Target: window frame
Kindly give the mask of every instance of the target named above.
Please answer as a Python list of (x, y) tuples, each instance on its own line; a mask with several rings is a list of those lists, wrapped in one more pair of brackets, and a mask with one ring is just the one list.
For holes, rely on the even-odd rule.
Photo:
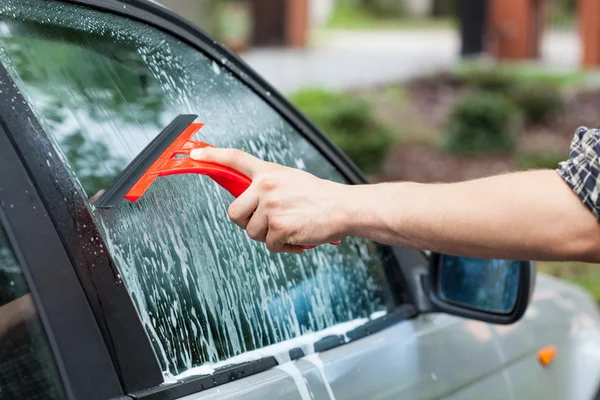
[(4, 128), (7, 136), (11, 140), (31, 179), (70, 259), (69, 268), (75, 271), (95, 317), (123, 387), (126, 392), (135, 392), (152, 385), (158, 385), (163, 382), (163, 376), (147, 335), (130, 295), (124, 285), (103, 241), (93, 219), (60, 157), (36, 116), (19, 90), (4, 66), (0, 64), (0, 89), (4, 95), (0, 97), (0, 123)]
[[(158, 387), (162, 382), (162, 373), (151, 344), (132, 300), (123, 283), (116, 284), (117, 270), (86, 206), (76, 193), (75, 184), (71, 181), (58, 183), (57, 176), (68, 176), (67, 171), (32, 110), (18, 91), (4, 66), (0, 65), (0, 87), (10, 83), (4, 90), (5, 98), (17, 97), (17, 102), (0, 101), (0, 118), (8, 114), (6, 129), (26, 165), (70, 258), (95, 317), (125, 392), (134, 394), (135, 398), (176, 398), (272, 368), (276, 363), (273, 357), (243, 365), (235, 366), (209, 377), (195, 377), (175, 385)], [(368, 181), (355, 164), (294, 106), (239, 58), (195, 26), (162, 6), (139, 0), (54, 0), (98, 10), (143, 23), (177, 38), (213, 60), (227, 60), (220, 65), (254, 92), (306, 139), (352, 184), (364, 184)], [(355, 340), (417, 315), (417, 310), (411, 303), (410, 288), (405, 275), (410, 266), (400, 262), (422, 257), (421, 251), (383, 246), (385, 251), (398, 267), (389, 269), (391, 291), (402, 304), (387, 315), (358, 328), (346, 336)], [(323, 351), (342, 345), (344, 341), (333, 335), (315, 344), (315, 349)], [(95, 249), (105, 249), (103, 256), (94, 256), (83, 247), (93, 239), (97, 241)], [(50, 157), (39, 148), (50, 149)], [(303, 355), (295, 352), (297, 359)], [(62, 201), (66, 194), (68, 202)]]
[[(0, 225), (4, 229), (16, 259), (23, 272), (35, 303), (65, 392), (69, 399), (98, 399), (115, 398), (123, 395), (122, 387), (88, 302), (82, 290), (77, 276), (65, 249), (39, 195), (6, 132), (4, 108), (9, 101), (4, 95), (0, 100), (0, 171), (11, 171), (0, 176)], [(7, 80), (2, 79), (1, 88)], [(59, 296), (55, 288), (60, 288)]]

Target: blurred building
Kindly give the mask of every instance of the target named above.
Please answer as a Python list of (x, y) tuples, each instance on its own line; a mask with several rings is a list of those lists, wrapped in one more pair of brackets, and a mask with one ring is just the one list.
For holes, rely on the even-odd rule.
[(543, 33), (546, 26), (548, 12), (550, 4), (550, 0), (491, 0), (489, 10), (488, 43), (488, 50), (498, 58), (507, 59), (533, 59), (539, 57)]
[[(307, 46), (311, 27), (326, 24), (337, 3), (350, 0), (157, 0), (163, 4), (195, 23), (235, 51), (241, 52), (251, 47), (289, 47), (302, 48)], [(363, 2), (372, 1), (381, 1), (388, 6), (389, 1), (402, 5), (406, 17), (458, 16), (462, 40), (462, 56), (490, 54), (499, 59), (534, 59), (540, 56), (543, 33), (548, 26), (549, 8), (557, 4), (558, 0), (390, 0), (359, 0)], [(576, 1), (578, 13), (578, 24), (584, 56), (582, 62), (586, 66), (600, 66), (600, 0), (561, 0), (561, 4), (568, 4), (572, 13)]]
[[(466, 56), (487, 53), (498, 59), (520, 60), (531, 59), (536, 59), (540, 57), (542, 42), (545, 30), (549, 28), (548, 22), (551, 7), (556, 5), (553, 0), (457, 0), (462, 40), (462, 54)], [(580, 63), (585, 67), (595, 67), (600, 66), (600, 0), (576, 0), (577, 10), (577, 29), (579, 33), (583, 51), (583, 57)]]
[(583, 65), (587, 67), (596, 66), (600, 66), (600, 1), (596, 0), (579, 0), (579, 11), (580, 29), (583, 39)]

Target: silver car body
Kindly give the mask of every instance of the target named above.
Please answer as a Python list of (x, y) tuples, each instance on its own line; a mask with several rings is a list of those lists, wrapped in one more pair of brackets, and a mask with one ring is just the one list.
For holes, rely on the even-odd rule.
[[(405, 321), (375, 334), (328, 351), (311, 355), (280, 367), (185, 398), (189, 400), (240, 399), (250, 400), (269, 399), (335, 399), (339, 400), (362, 399), (509, 399), (517, 400), (544, 399), (595, 399), (600, 381), (600, 315), (593, 299), (579, 288), (548, 276), (538, 274), (537, 285), (533, 299), (524, 318), (516, 324), (506, 326), (488, 324), (441, 314), (422, 315), (412, 320)], [(557, 347), (557, 356), (548, 366), (542, 366), (537, 357), (538, 350), (551, 345)]]

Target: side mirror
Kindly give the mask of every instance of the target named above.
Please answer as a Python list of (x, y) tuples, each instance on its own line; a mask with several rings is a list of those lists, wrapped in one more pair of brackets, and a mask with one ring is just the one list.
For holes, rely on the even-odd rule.
[(510, 324), (519, 320), (525, 312), (529, 303), (535, 283), (535, 268), (532, 262), (522, 261), (494, 260), (460, 257), (432, 253), (430, 259), (429, 281), (428, 290), (429, 298), (436, 311), (497, 324)]

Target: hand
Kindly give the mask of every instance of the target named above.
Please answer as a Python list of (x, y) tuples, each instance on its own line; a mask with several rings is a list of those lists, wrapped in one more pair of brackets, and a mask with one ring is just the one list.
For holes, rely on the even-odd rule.
[(344, 239), (345, 235), (345, 218), (342, 203), (349, 196), (348, 192), (349, 186), (320, 179), (303, 171), (263, 161), (239, 150), (211, 148), (192, 150), (190, 157), (199, 161), (215, 163), (231, 168), (249, 177), (252, 181), (251, 186), (229, 206), (228, 213), (231, 220), (246, 231), (250, 238), (265, 243), (268, 250), (275, 253), (286, 252), (301, 254), (304, 250), (298, 245), (319, 245)]

